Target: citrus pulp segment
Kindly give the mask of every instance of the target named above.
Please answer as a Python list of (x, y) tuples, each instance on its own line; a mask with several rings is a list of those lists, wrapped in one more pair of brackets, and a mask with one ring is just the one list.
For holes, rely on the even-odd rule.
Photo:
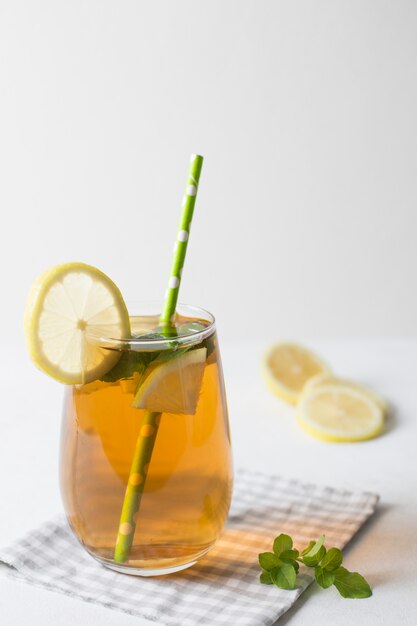
[(204, 346), (198, 349), (190, 350), (163, 363), (154, 368), (139, 388), (132, 403), (133, 407), (145, 409), (149, 411), (191, 415), (195, 414), (204, 372), (207, 350)]

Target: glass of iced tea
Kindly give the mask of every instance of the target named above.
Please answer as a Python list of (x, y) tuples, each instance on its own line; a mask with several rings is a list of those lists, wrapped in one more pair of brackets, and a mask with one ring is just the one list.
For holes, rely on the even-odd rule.
[[(158, 333), (159, 311), (150, 303), (130, 315), (132, 336), (120, 339), (90, 335), (87, 340), (105, 352), (112, 351), (115, 363), (110, 371), (97, 380), (81, 385), (66, 386), (61, 443), (61, 492), (68, 521), (74, 533), (86, 550), (101, 563), (116, 570), (137, 575), (156, 575), (178, 571), (192, 565), (212, 547), (223, 528), (229, 508), (232, 488), (232, 463), (227, 408), (215, 322), (211, 314), (196, 307), (179, 305), (169, 338)], [(141, 489), (140, 505), (136, 511), (132, 542), (126, 561), (114, 560), (121, 513), (128, 487), (133, 488)], [(132, 462), (140, 433), (150, 433), (149, 414), (155, 420), (158, 430), (149, 459), (141, 474), (132, 474)]]

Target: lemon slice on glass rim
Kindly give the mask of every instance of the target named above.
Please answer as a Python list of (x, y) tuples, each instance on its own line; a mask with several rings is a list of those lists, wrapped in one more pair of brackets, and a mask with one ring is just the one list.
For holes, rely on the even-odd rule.
[(120, 353), (103, 348), (97, 342), (91, 342), (86, 339), (90, 333), (96, 337), (105, 336), (117, 339), (130, 336), (130, 325), (128, 312), (119, 289), (104, 273), (92, 266), (82, 263), (74, 262), (54, 266), (39, 276), (30, 290), (25, 309), (24, 324), (27, 347), (33, 361), (39, 368), (52, 377), (65, 384), (84, 384), (92, 381), (103, 375), (113, 367), (120, 357)]
[(318, 374), (330, 374), (330, 370), (326, 364), (316, 355), (311, 351), (298, 344), (289, 342), (276, 343), (269, 349), (264, 356), (262, 363), (262, 375), (267, 385), (276, 396), (285, 401), (291, 404), (296, 404), (300, 397), (306, 382)]
[(385, 412), (379, 398), (373, 396), (368, 390), (349, 382), (345, 384), (340, 380), (334, 383), (330, 382), (308, 386), (302, 395), (297, 406), (297, 420), (302, 429), (309, 434), (323, 441), (336, 442), (355, 442), (375, 437), (383, 431)]

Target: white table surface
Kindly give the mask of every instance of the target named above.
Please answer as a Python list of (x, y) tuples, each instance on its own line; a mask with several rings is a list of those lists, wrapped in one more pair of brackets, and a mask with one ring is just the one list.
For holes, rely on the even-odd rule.
[[(417, 623), (417, 341), (383, 341), (329, 342), (309, 342), (339, 373), (367, 383), (389, 399), (394, 408), (386, 434), (372, 441), (354, 444), (326, 444), (312, 439), (299, 430), (293, 418), (293, 410), (271, 395), (262, 383), (259, 373), (259, 364), (264, 345), (255, 343), (242, 347), (230, 345), (223, 346), (223, 358), (227, 387), (236, 468), (243, 466), (343, 488), (373, 491), (381, 495), (379, 511), (346, 549), (346, 567), (364, 573), (374, 590), (373, 598), (365, 600), (342, 600), (334, 589), (320, 590), (313, 584), (290, 611), (279, 622), (280, 626), (320, 626), (324, 624), (377, 626)], [(4, 347), (0, 351), (1, 408), (0, 473), (1, 512), (0, 517), (0, 543), (5, 544), (61, 510), (57, 478), (57, 464), (62, 388), (33, 368), (23, 351)], [(5, 625), (82, 626), (150, 626), (150, 622), (12, 580), (0, 570), (0, 622)], [(256, 438), (253, 433), (253, 421), (257, 423)]]

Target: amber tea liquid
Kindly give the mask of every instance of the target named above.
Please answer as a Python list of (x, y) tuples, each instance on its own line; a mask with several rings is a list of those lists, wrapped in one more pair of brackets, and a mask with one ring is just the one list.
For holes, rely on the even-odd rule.
[[(229, 508), (232, 486), (232, 468), (227, 409), (216, 335), (214, 333), (200, 344), (211, 340), (211, 352), (207, 354), (197, 407), (194, 415), (162, 413), (155, 445), (147, 472), (145, 487), (136, 521), (134, 540), (127, 566), (140, 569), (174, 568), (194, 561), (211, 547), (222, 530)], [(134, 450), (145, 412), (132, 406), (135, 390), (134, 376), (112, 382), (95, 381), (82, 386), (68, 387), (64, 410), (61, 449), (61, 491), (69, 523), (79, 540), (92, 555), (108, 564), (112, 564), (121, 511)], [(132, 327), (141, 334), (157, 326), (157, 318), (132, 318)], [(196, 321), (191, 318), (177, 318), (177, 328), (186, 322)], [(199, 323), (208, 324), (199, 318)]]

